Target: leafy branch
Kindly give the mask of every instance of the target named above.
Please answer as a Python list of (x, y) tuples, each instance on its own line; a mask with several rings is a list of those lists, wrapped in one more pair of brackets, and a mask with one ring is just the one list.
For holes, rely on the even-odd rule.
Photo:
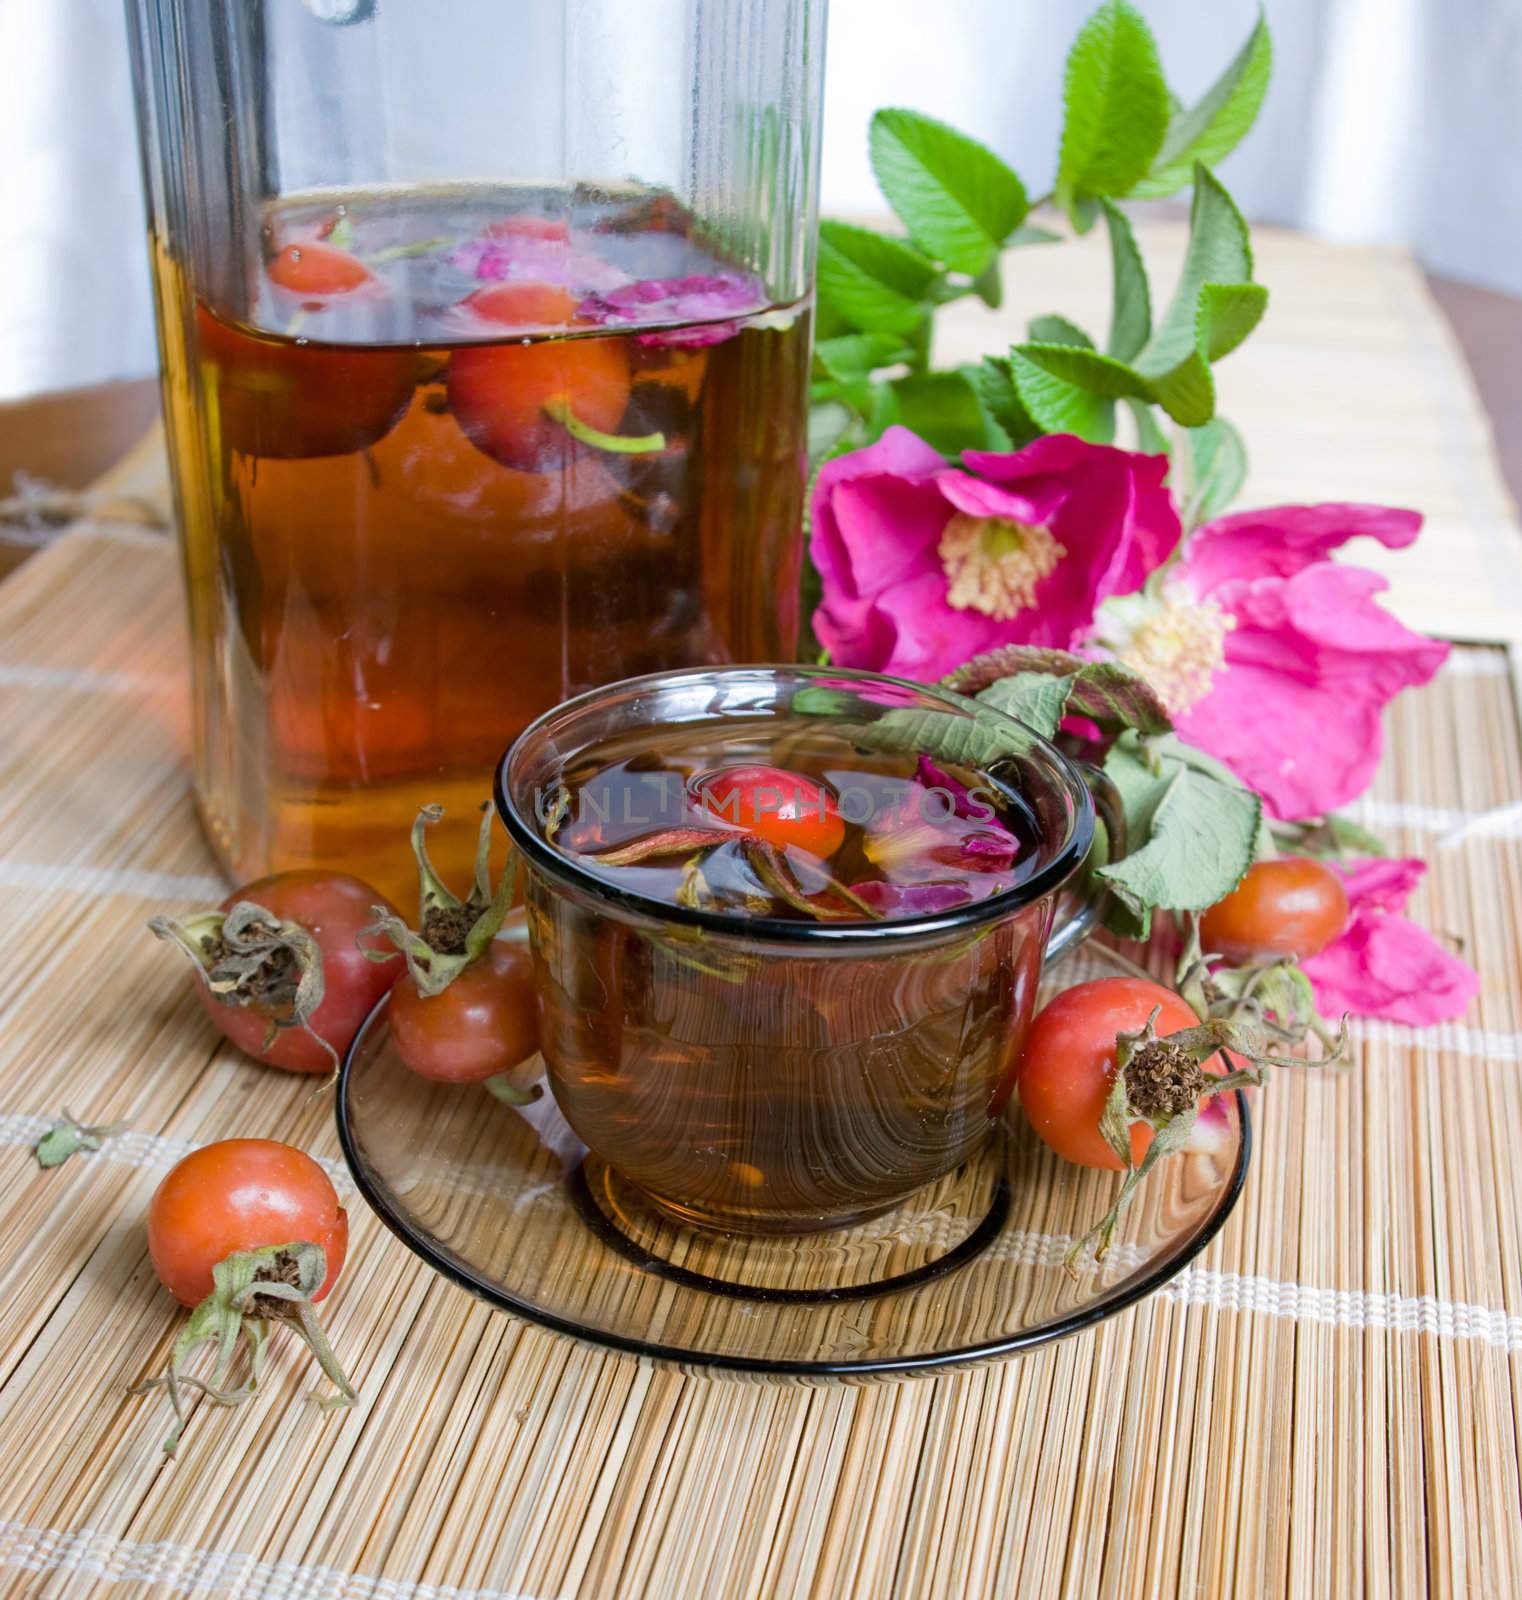
[[(1130, 0), (1105, 0), (1076, 38), (1065, 67), (1063, 128), (1052, 191), (1033, 203), (1021, 178), (994, 152), (944, 123), (898, 107), (878, 111), (870, 127), (870, 155), (878, 185), (904, 230), (903, 238), (832, 220), (821, 226), (812, 441), (820, 459), (869, 443), (895, 422), (909, 427), (950, 458), (967, 449), (1011, 449), (1047, 433), (1070, 432), (1095, 443), (1112, 443), (1123, 411), (1139, 448), (1171, 452), (1188, 521), (1201, 521), (1231, 501), (1246, 474), (1241, 436), (1216, 411), (1215, 365), (1247, 339), (1264, 314), (1268, 294), (1255, 280), (1248, 228), (1212, 167), (1234, 149), (1255, 121), (1270, 79), (1273, 45), (1261, 15), (1241, 49), (1199, 100), (1185, 107), (1168, 89), (1153, 35)], [(940, 307), (973, 295), (996, 308), (1002, 301), (1005, 251), (1064, 239), (1049, 220), (1083, 233), (1102, 218), (1108, 232), (1112, 278), (1110, 321), (1104, 346), (1070, 319), (1054, 314), (1032, 320), (1027, 339), (976, 364), (940, 370), (933, 365), (933, 321)], [(1158, 314), (1147, 269), (1122, 202), (1162, 198), (1192, 188), (1189, 241), (1180, 277)]]

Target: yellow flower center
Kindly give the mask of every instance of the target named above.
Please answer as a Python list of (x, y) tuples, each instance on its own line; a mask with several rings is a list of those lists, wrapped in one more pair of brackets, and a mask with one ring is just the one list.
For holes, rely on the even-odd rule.
[(1225, 664), (1225, 637), (1237, 621), (1211, 600), (1192, 603), (1166, 600), (1137, 623), (1123, 647), (1116, 651), (1118, 661), (1144, 677), (1160, 696), (1168, 710), (1175, 715), (1187, 711), (1207, 693), (1215, 673)]
[(1002, 518), (978, 518), (958, 513), (947, 522), (937, 549), (949, 582), (947, 601), (952, 608), (977, 610), (999, 620), (1008, 620), (1033, 605), (1036, 585), (1052, 572), (1066, 551), (1045, 528)]

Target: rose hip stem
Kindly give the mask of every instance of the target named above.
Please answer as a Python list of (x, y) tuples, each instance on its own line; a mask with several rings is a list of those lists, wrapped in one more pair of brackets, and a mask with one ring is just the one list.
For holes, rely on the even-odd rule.
[(590, 447), (617, 454), (638, 454), (664, 450), (667, 442), (665, 434), (660, 431), (638, 436), (623, 436), (610, 434), (596, 428), (576, 417), (567, 398), (555, 398), (544, 403), (542, 410), (545, 415), (561, 426), (577, 441)]

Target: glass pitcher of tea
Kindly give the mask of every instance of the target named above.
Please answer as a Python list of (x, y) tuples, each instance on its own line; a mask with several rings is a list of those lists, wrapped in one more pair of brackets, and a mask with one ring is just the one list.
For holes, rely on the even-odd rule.
[(129, 0), (163, 370), (166, 429), (190, 610), (195, 792), (209, 836), (235, 879), (300, 865), (345, 868), (402, 893), (400, 839), (422, 802), (444, 804), (443, 865), (465, 865), (494, 761), (544, 709), (594, 685), (657, 669), (791, 658), (795, 650), (825, 0), (450, 0)]

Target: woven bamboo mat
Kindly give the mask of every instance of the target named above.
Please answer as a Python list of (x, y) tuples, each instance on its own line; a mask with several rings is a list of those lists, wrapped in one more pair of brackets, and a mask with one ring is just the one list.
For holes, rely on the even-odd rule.
[[(1464, 1022), (1426, 1031), (1364, 1025), (1358, 1073), (1333, 1079), (1286, 1074), (1258, 1101), (1258, 1150), (1240, 1209), (1200, 1262), (1151, 1300), (1088, 1334), (1014, 1362), (945, 1378), (839, 1387), (752, 1384), (678, 1374), (567, 1341), (488, 1310), (423, 1267), (366, 1212), (341, 1169), (328, 1106), (305, 1082), (250, 1066), (216, 1045), (177, 963), (142, 932), (149, 911), (207, 897), (220, 887), (185, 800), (179, 599), (173, 552), (138, 529), (85, 525), (30, 560), (0, 592), (0, 1283), (0, 1593), (229, 1594), (266, 1600), (470, 1600), (562, 1596), (946, 1595), (1516, 1593), (1522, 1590), (1522, 1184), (1511, 1149), (1522, 1115), (1522, 735), (1505, 652), (1466, 646), (1433, 685), (1394, 708), (1386, 760), (1365, 811), (1396, 847), (1432, 857), (1416, 915), (1465, 945), (1486, 987)], [(365, 1402), (326, 1418), (300, 1400), (311, 1379), (282, 1341), (267, 1397), (238, 1415), (198, 1411), (174, 1464), (159, 1456), (163, 1416), (124, 1389), (164, 1360), (177, 1318), (147, 1264), (141, 1217), (163, 1170), (192, 1144), (249, 1133), (291, 1140), (328, 1162), (352, 1211), (352, 1256), (327, 1320)], [(1517, 539), (1467, 385), (1409, 267), (1397, 258), (1271, 241), (1262, 254), (1280, 250), (1393, 322), (1330, 321), (1308, 401), (1330, 434), (1301, 458), (1314, 427), (1245, 387), (1234, 410), (1260, 441), (1257, 498), (1362, 493), (1441, 508), (1456, 548), (1401, 590), (1413, 615), (1441, 577), (1463, 607), (1496, 609)], [(1400, 402), (1408, 442), (1364, 454), (1327, 399), (1352, 364), (1388, 362), (1393, 409), (1399, 373), (1394, 306), (1432, 367), (1429, 470), (1417, 470), (1417, 385)], [(125, 1119), (135, 1132), (45, 1175), (26, 1149), (62, 1105), (91, 1120)], [(1263, 368), (1311, 359), (1290, 315)], [(1475, 522), (1445, 495), (1471, 472)]]

